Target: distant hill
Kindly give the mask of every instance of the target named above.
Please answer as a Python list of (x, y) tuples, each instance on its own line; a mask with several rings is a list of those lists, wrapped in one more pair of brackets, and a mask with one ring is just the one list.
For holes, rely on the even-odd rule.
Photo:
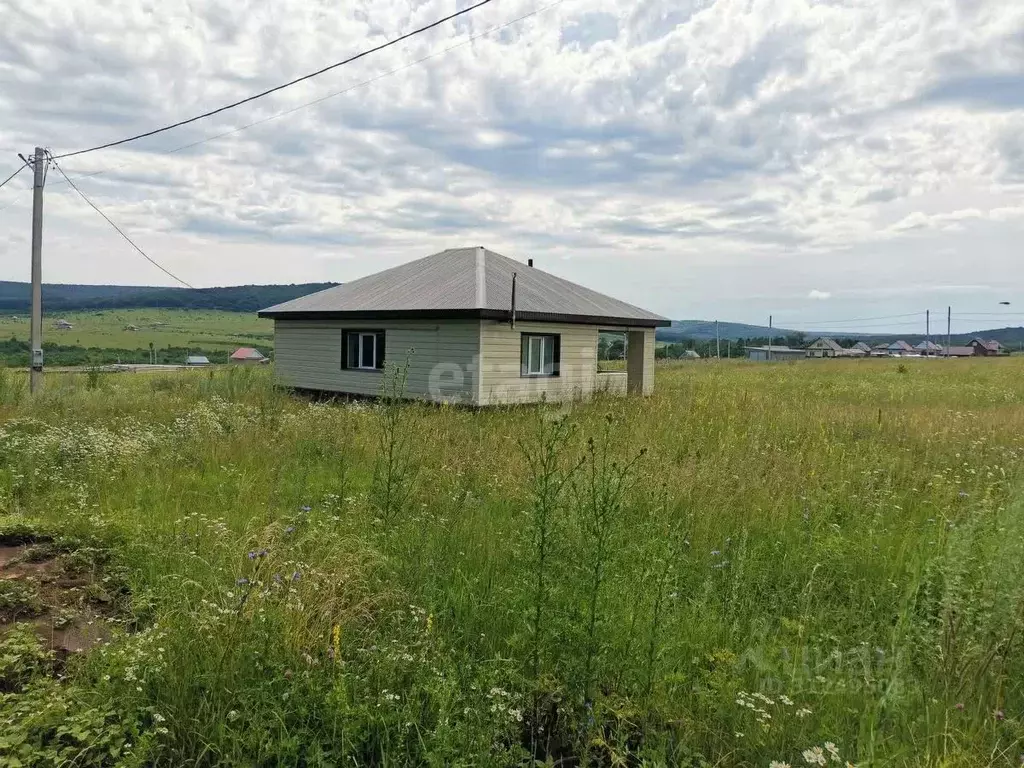
[[(675, 320), (670, 327), (658, 328), (655, 334), (658, 340), (669, 342), (684, 340), (699, 340), (704, 341), (716, 339), (716, 321), (696, 320)], [(766, 326), (762, 326), (722, 321), (718, 323), (720, 338), (724, 340), (766, 337), (771, 333), (776, 336), (784, 336), (800, 332), (789, 329), (778, 328), (770, 329)]]
[[(217, 310), (250, 312), (334, 286), (336, 282), (280, 285), (252, 285), (196, 289), (131, 286), (54, 284), (43, 284), (42, 291), (44, 312), (49, 313), (102, 309), (165, 308)], [(21, 282), (0, 281), (0, 313), (28, 313), (31, 303), (30, 284)]]
[[(871, 343), (878, 343), (904, 340), (913, 345), (926, 339), (925, 335), (918, 333), (881, 334), (876, 332), (855, 333), (828, 331), (800, 331), (739, 323), (719, 322), (719, 331), (721, 340), (754, 340), (766, 339), (771, 335), (782, 345), (784, 338), (802, 335), (807, 343), (823, 335), (837, 340), (850, 339), (862, 340)], [(672, 326), (656, 329), (656, 337), (658, 341), (674, 343), (692, 341), (697, 343), (715, 340), (715, 321), (695, 320), (672, 321)], [(1024, 327), (1006, 327), (995, 329), (986, 329), (951, 335), (953, 345), (963, 345), (978, 337), (988, 340), (997, 340), (1008, 347), (1017, 348), (1024, 343)], [(945, 334), (935, 331), (930, 338), (937, 343), (945, 343)]]

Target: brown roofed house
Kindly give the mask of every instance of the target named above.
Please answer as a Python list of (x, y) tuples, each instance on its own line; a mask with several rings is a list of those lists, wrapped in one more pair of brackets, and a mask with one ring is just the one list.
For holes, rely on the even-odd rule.
[(971, 341), (969, 345), (972, 349), (974, 355), (981, 356), (996, 356), (1008, 354), (1005, 348), (996, 340), (985, 340), (976, 338)]

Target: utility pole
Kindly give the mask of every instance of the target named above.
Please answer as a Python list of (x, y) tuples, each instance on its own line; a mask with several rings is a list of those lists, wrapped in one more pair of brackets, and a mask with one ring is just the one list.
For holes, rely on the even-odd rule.
[(772, 359), (773, 331), (772, 333), (773, 325), (773, 319), (770, 314), (769, 321), (769, 341), (767, 355), (767, 360), (770, 362)]
[(719, 328), (719, 321), (717, 320), (715, 321), (716, 331), (716, 353), (717, 359), (721, 359), (720, 339)]
[(31, 253), (31, 310), (30, 333), (31, 366), (30, 375), (30, 392), (34, 394), (40, 391), (43, 383), (42, 319), (41, 283), (42, 279), (43, 191), (48, 160), (45, 150), (37, 146), (32, 161), (34, 173)]
[(951, 355), (951, 306), (947, 306), (947, 341), (946, 354), (947, 358)]
[(731, 338), (727, 340), (727, 358), (731, 360)]
[(930, 310), (926, 310), (926, 333), (925, 352), (925, 356), (929, 356), (931, 351), (930, 332)]

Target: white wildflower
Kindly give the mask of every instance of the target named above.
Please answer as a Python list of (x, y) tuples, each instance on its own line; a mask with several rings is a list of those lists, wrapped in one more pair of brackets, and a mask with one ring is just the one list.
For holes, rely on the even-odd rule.
[(812, 765), (822, 766), (826, 765), (827, 760), (821, 747), (815, 746), (808, 749), (804, 750), (802, 754), (805, 761), (808, 765)]
[(825, 742), (824, 747), (829, 754), (832, 760), (836, 762), (841, 762), (839, 752), (836, 746), (833, 742)]

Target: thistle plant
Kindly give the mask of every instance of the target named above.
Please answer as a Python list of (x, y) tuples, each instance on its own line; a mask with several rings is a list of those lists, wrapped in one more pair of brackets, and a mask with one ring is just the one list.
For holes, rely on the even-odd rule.
[(576, 504), (583, 520), (589, 546), (584, 600), (586, 608), (585, 653), (581, 690), (584, 706), (592, 706), (597, 661), (601, 651), (599, 632), (600, 608), (603, 588), (607, 577), (610, 544), (620, 517), (625, 495), (632, 488), (637, 464), (646, 453), (646, 449), (642, 449), (628, 461), (620, 461), (612, 455), (614, 419), (607, 415), (600, 439), (589, 438), (583, 459), (579, 481), (574, 484)]
[(408, 408), (404, 401), (409, 366), (407, 357), (406, 364), (387, 368), (382, 382), (378, 407), (376, 412), (378, 429), (377, 452), (374, 464), (371, 494), (372, 502), (377, 510), (387, 536), (397, 517), (406, 506), (411, 495), (416, 474), (416, 468), (412, 460), (410, 443), (411, 431), (407, 422)]

